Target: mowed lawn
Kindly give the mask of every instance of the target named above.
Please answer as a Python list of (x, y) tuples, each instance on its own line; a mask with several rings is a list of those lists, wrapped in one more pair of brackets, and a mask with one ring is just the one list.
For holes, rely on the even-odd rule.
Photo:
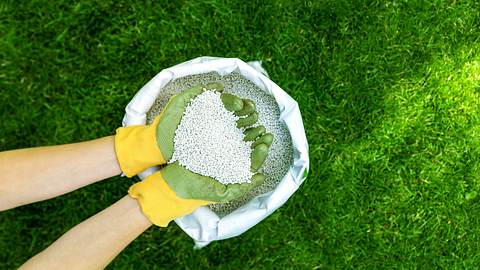
[[(389, 269), (476, 269), (480, 264), (480, 8), (479, 1), (186, 1), (21, 1), (5, 0), (0, 2), (0, 150), (78, 142), (112, 134), (121, 123), (124, 108), (139, 88), (162, 69), (199, 56), (237, 57), (246, 60), (262, 60), (272, 79), (297, 100), (300, 106), (310, 146), (311, 170), (307, 181), (283, 207), (249, 231), (236, 238), (213, 243), (202, 250), (192, 250), (192, 240), (174, 224), (165, 229), (151, 228), (135, 241), (109, 265), (110, 269)], [(70, 228), (121, 198), (135, 179), (115, 177), (55, 199), (0, 212), (0, 269), (13, 269), (49, 245)]]

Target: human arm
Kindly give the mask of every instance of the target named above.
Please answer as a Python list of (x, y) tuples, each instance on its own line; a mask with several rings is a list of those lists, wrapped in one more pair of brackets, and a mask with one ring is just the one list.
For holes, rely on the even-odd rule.
[[(177, 187), (174, 191), (165, 181), (159, 171), (151, 175), (141, 182), (130, 189), (130, 196), (126, 196), (108, 208), (72, 228), (47, 248), (23, 264), (19, 269), (103, 269), (131, 242), (152, 225), (166, 226), (173, 219), (190, 213), (200, 206), (211, 203), (202, 199), (184, 198), (179, 197), (175, 192), (192, 190), (189, 186)], [(229, 198), (234, 198), (263, 182), (262, 178), (254, 177), (251, 184), (239, 187), (222, 189), (216, 186), (215, 182), (208, 180), (204, 177), (185, 170), (174, 169), (177, 181), (186, 180), (194, 184), (193, 189), (200, 181), (211, 186), (206, 188), (215, 190), (208, 199)], [(178, 165), (168, 165), (173, 166), (178, 167)], [(171, 180), (170, 176), (166, 177)]]
[(152, 224), (142, 213), (136, 200), (128, 196), (125, 196), (114, 204), (72, 228), (47, 248), (23, 264), (19, 269), (103, 269), (131, 242), (152, 225)]
[(121, 174), (115, 153), (114, 140), (113, 135), (102, 138), (79, 143), (42, 147), (31, 148), (0, 152), (0, 211), (26, 204), (53, 198), (106, 178)]

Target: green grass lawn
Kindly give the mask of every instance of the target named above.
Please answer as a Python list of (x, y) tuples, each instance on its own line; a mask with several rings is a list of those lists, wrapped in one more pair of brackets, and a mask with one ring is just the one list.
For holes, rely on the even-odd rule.
[[(230, 240), (216, 242), (200, 250), (192, 250), (192, 240), (174, 224), (166, 229), (151, 228), (134, 242), (109, 265), (110, 269), (203, 269), (212, 267), (223, 269), (413, 269), (417, 268), (476, 269), (480, 263), (480, 78), (480, 3), (476, 1), (249, 1), (247, 6), (244, 1), (165, 1), (161, 3), (121, 1), (6, 1), (0, 1), (0, 150), (78, 142), (112, 134), (121, 123), (124, 107), (139, 88), (162, 69), (198, 56), (238, 57), (245, 60), (262, 60), (272, 79), (300, 103), (310, 147), (311, 173), (301, 189), (279, 210), (245, 234)], [(73, 226), (121, 198), (134, 180), (115, 177), (55, 199), (0, 212), (0, 269), (13, 269), (46, 247)]]

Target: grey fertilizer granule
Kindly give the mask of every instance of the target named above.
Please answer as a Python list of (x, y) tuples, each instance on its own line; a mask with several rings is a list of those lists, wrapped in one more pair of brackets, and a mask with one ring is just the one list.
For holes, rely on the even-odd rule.
[(177, 161), (183, 166), (191, 171), (202, 175), (211, 177), (223, 184), (244, 183), (249, 183), (253, 175), (250, 171), (251, 142), (244, 142), (244, 137), (243, 130), (236, 127), (236, 122), (239, 118), (225, 108), (218, 92), (212, 91), (206, 91), (201, 94), (192, 100), (186, 108), (180, 123), (176, 130), (174, 140), (174, 151), (173, 156), (169, 163)]
[(190, 87), (200, 84), (206, 84), (214, 82), (219, 82), (225, 85), (225, 92), (231, 93), (243, 98), (247, 98), (255, 101), (259, 117), (258, 124), (264, 125), (267, 131), (274, 135), (274, 139), (269, 151), (268, 156), (260, 171), (265, 174), (266, 178), (265, 183), (256, 188), (249, 193), (242, 197), (227, 203), (221, 204), (214, 204), (209, 206), (212, 210), (220, 216), (226, 215), (249, 201), (256, 196), (273, 190), (282, 179), (288, 171), (293, 161), (293, 151), (291, 139), (288, 129), (283, 122), (279, 121), (280, 113), (278, 106), (273, 96), (266, 93), (249, 80), (240, 75), (237, 71), (221, 77), (217, 72), (202, 74), (183, 77), (170, 82), (163, 88), (149, 112), (147, 114), (147, 123), (151, 123), (155, 117), (159, 114), (170, 97), (175, 94), (179, 93)]

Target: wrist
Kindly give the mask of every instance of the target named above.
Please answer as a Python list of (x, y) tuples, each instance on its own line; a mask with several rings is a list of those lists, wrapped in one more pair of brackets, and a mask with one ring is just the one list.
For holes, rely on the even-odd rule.
[(131, 177), (145, 170), (150, 167), (166, 163), (166, 161), (157, 145), (156, 138), (156, 126), (154, 122), (152, 125), (146, 126), (138, 126), (122, 127), (117, 129), (115, 137), (115, 150), (118, 162), (123, 172), (126, 176)]

